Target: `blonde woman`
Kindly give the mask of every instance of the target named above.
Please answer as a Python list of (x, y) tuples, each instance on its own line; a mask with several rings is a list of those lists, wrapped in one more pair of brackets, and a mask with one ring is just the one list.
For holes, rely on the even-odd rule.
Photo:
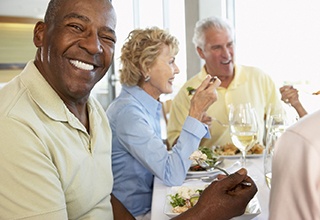
[[(203, 137), (210, 137), (207, 125), (201, 122), (209, 106), (217, 100), (216, 89), (220, 84), (219, 78), (212, 83), (210, 75), (204, 79), (194, 95), (190, 107), (188, 116), (185, 121), (178, 141), (170, 155), (162, 141), (160, 127), (161, 104), (158, 100), (161, 94), (172, 93), (172, 87), (175, 76), (180, 71), (175, 62), (175, 57), (178, 52), (178, 43), (177, 39), (164, 30), (155, 27), (151, 28), (133, 30), (129, 35), (122, 49), (121, 61), (122, 65), (120, 77), (122, 88), (120, 95), (109, 106), (107, 113), (112, 131), (112, 163), (114, 178), (114, 184), (113, 193), (137, 219), (150, 219), (150, 212), (152, 197), (153, 180), (155, 176), (159, 178), (168, 186), (181, 185), (185, 178), (191, 163), (189, 156), (198, 148), (200, 141)], [(255, 193), (256, 188), (254, 186), (241, 192), (246, 194), (246, 199)], [(206, 200), (212, 197), (207, 195), (200, 204), (211, 203)], [(244, 207), (247, 200), (240, 196), (241, 201)], [(246, 172), (238, 176), (246, 179)], [(212, 215), (212, 211), (206, 215)], [(220, 196), (224, 193), (220, 192)]]

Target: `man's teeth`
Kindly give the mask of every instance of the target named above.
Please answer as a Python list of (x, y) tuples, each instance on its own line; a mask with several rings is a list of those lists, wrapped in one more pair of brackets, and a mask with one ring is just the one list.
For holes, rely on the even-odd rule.
[(230, 60), (223, 62), (220, 63), (224, 64), (228, 64), (232, 61)]
[(89, 64), (87, 64), (77, 60), (70, 60), (71, 65), (72, 64), (76, 67), (80, 69), (87, 70), (93, 70), (94, 68), (94, 66)]

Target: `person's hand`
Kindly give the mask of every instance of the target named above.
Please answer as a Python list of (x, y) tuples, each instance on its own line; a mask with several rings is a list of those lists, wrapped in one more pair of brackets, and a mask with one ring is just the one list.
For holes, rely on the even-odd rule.
[[(255, 184), (251, 178), (247, 176), (247, 172), (245, 169), (241, 169), (238, 171), (228, 176), (220, 176), (220, 180), (212, 182), (203, 192), (200, 197), (197, 203), (194, 207), (197, 211), (199, 219), (229, 219), (236, 216), (242, 215), (245, 211), (247, 205), (257, 192), (257, 188)], [(245, 186), (240, 183), (243, 181), (250, 182), (252, 186)]]
[(293, 106), (297, 106), (295, 105), (300, 104), (298, 90), (293, 87), (294, 86), (288, 85), (284, 85), (286, 86), (283, 86), (279, 89), (281, 94), (281, 100), (288, 104), (291, 104)]
[(208, 125), (208, 127), (211, 127), (212, 121), (212, 117), (206, 114), (208, 113), (205, 112), (202, 117), (201, 122)]
[(217, 94), (216, 89), (221, 83), (221, 81), (217, 78), (212, 82), (210, 81), (212, 77), (209, 74), (206, 78), (196, 90), (196, 91), (191, 100), (191, 103), (189, 112), (189, 116), (193, 117), (199, 120), (200, 121), (202, 121), (203, 117), (204, 117), (205, 113), (211, 104), (215, 102), (217, 99)]
[(298, 90), (293, 87), (294, 86), (288, 85), (284, 85), (286, 86), (283, 86), (279, 89), (281, 94), (281, 100), (295, 108), (299, 116), (302, 117), (307, 114), (307, 112), (302, 105), (299, 99), (299, 97)]

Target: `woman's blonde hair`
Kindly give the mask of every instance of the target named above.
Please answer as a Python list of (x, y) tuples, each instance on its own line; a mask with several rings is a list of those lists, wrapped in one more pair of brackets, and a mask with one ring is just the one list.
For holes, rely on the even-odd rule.
[(176, 55), (179, 51), (178, 44), (179, 44), (177, 39), (166, 31), (161, 29), (157, 27), (150, 27), (152, 28), (140, 29), (136, 29), (130, 32), (121, 50), (121, 54), (120, 59), (121, 63), (120, 76), (120, 83), (125, 85), (130, 86), (138, 85), (141, 80), (144, 80), (144, 76), (145, 75), (141, 74), (147, 72), (149, 68), (153, 65), (156, 59), (161, 52), (164, 45), (169, 46), (170, 51), (172, 55)]

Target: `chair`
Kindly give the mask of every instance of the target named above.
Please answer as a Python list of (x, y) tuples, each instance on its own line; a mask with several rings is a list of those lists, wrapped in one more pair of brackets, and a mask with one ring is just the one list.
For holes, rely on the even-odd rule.
[[(165, 123), (165, 128), (161, 128), (164, 129), (165, 129), (165, 133), (166, 131), (166, 125), (167, 127), (170, 111), (171, 105), (173, 100), (169, 99), (165, 101), (160, 102), (162, 103), (162, 111), (163, 115), (162, 113)], [(171, 150), (171, 148), (167, 140), (168, 139), (164, 139), (163, 141), (166, 145), (167, 146), (167, 150)]]
[(165, 120), (166, 124), (168, 123), (169, 113), (170, 115), (170, 109), (172, 104), (172, 100), (170, 99), (162, 102), (161, 101), (162, 105), (162, 108), (164, 120)]

